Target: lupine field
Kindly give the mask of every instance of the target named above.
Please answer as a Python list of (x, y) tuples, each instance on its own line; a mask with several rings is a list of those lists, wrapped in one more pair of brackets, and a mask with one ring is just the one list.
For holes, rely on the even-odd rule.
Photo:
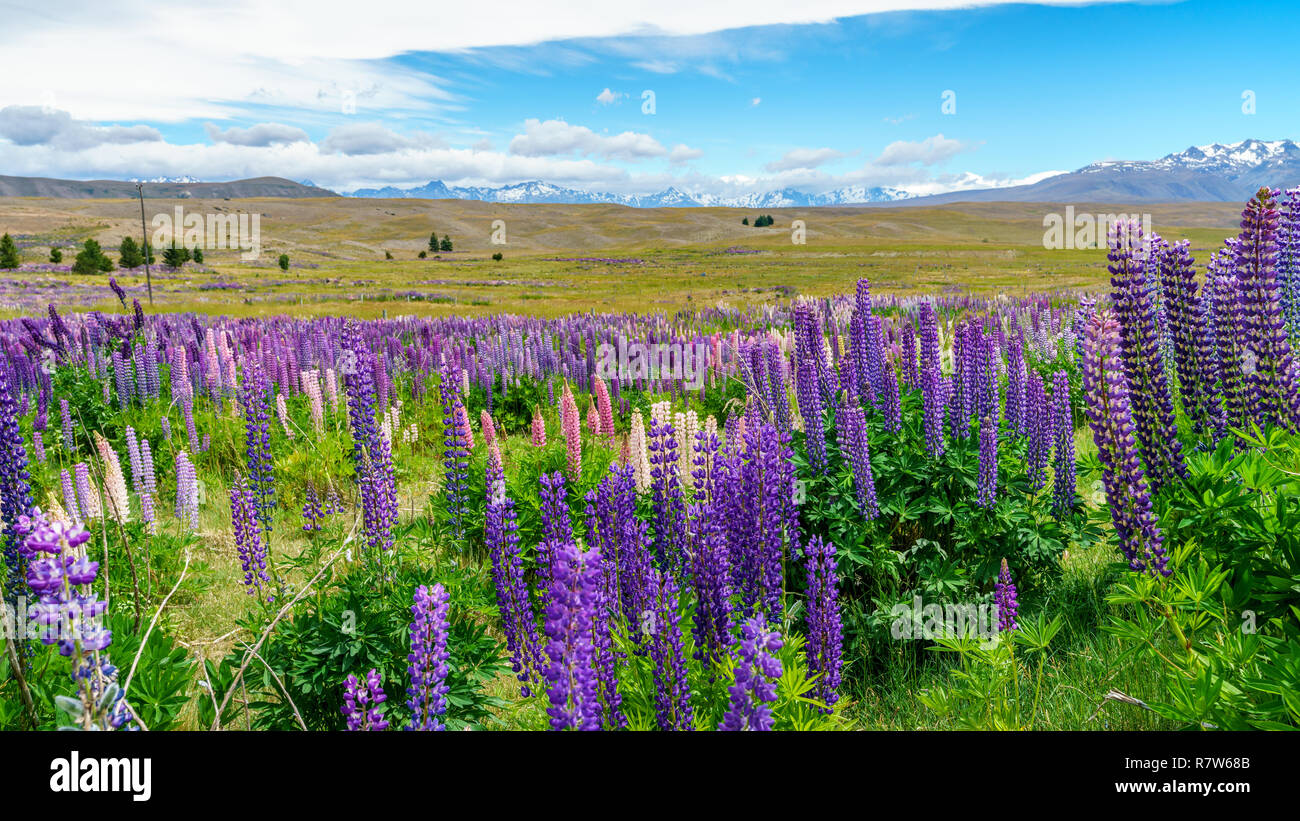
[(1243, 207), (1239, 231), (1206, 257), (1121, 221), (1108, 231), (1110, 290), (990, 297), (951, 292), (877, 295), (863, 278), (832, 298), (787, 297), (777, 306), (561, 316), (239, 318), (152, 312), (112, 281), (116, 310), (83, 312), (57, 304), (0, 324), (0, 510), (4, 525), (4, 652), (0, 665), (0, 728), (143, 730), (442, 730), (1279, 729), (1300, 727), (1300, 270), (1300, 191), (1262, 190)]

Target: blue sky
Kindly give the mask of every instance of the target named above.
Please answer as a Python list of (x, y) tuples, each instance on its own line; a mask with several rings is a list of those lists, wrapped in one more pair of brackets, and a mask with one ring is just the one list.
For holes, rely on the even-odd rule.
[[(914, 3), (831, 0), (793, 9), (778, 4), (664, 2), (645, 12), (594, 2), (591, 11), (534, 8), (540, 4), (494, 3), (448, 15), (430, 4), (289, 2), (272, 17), (251, 0), (237, 0), (228, 16), (194, 2), (86, 4), (79, 0), (58, 20), (40, 6), (19, 10), (0, 37), (0, 70), (10, 79), (0, 91), (0, 173), (78, 177), (193, 176), (209, 180), (273, 174), (344, 189), (385, 184), (501, 184), (539, 178), (577, 188), (649, 193), (672, 185), (695, 192), (732, 193), (790, 186), (814, 192), (848, 185), (895, 186), (919, 193), (1012, 183), (1106, 159), (1152, 159), (1194, 144), (1297, 137), (1300, 121), (1297, 90), (1296, 15), (1286, 2), (1254, 2), (1244, 9), (1204, 0), (1153, 4), (1025, 5), (852, 14), (882, 7), (950, 5), (946, 0)], [(126, 60), (122, 46), (132, 36), (144, 45), (142, 61)], [(945, 91), (954, 92), (955, 114), (941, 110)], [(1253, 92), (1255, 114), (1242, 113), (1245, 91)], [(654, 114), (643, 112), (644, 91), (654, 94)]]

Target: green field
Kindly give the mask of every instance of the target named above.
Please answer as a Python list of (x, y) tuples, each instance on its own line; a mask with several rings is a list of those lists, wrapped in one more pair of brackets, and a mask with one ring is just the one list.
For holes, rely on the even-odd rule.
[[(1065, 205), (1045, 203), (987, 203), (926, 207), (855, 207), (770, 210), (777, 224), (767, 229), (741, 225), (759, 212), (730, 208), (646, 209), (593, 205), (505, 205), (464, 201), (342, 199), (146, 200), (146, 215), (171, 214), (178, 205), (190, 213), (260, 213), (262, 256), (252, 263), (230, 250), (206, 250), (204, 266), (189, 264), (179, 271), (153, 266), (154, 309), (240, 315), (473, 315), (507, 312), (553, 317), (575, 312), (652, 312), (704, 306), (776, 303), (795, 294), (820, 296), (849, 291), (859, 277), (869, 277), (876, 293), (955, 290), (1016, 295), (1046, 291), (1100, 288), (1107, 282), (1104, 253), (1096, 249), (1045, 250), (1043, 215), (1064, 212)], [(122, 236), (140, 234), (139, 203), (129, 200), (60, 200), (0, 198), (0, 230), (18, 238), (25, 263), (44, 263), (52, 246), (64, 248), (64, 264), (70, 264), (76, 244), (95, 238), (113, 259)], [(1238, 206), (1218, 202), (1152, 206), (1074, 205), (1077, 213), (1151, 213), (1156, 230), (1169, 240), (1187, 238), (1200, 262), (1235, 227)], [(25, 271), (11, 274), (0, 311), (12, 317), (48, 302), (109, 310), (115, 302), (104, 277)], [(452, 237), (456, 251), (418, 260), (431, 232)], [(129, 288), (144, 288), (144, 276), (118, 271), (118, 282)], [(490, 239), (496, 219), (505, 222), (507, 243), (495, 246)], [(792, 220), (806, 223), (806, 243), (791, 243)], [(282, 272), (275, 262), (282, 252), (290, 256), (290, 270)]]

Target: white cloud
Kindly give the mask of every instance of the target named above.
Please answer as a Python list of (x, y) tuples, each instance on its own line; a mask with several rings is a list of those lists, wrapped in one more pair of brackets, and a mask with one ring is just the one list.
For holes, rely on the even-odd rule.
[(698, 159), (703, 156), (704, 152), (700, 149), (690, 147), (684, 144), (678, 144), (670, 151), (669, 156), (670, 162), (675, 165), (682, 164)]
[(572, 125), (562, 120), (547, 120), (527, 119), (524, 124), (525, 132), (512, 138), (508, 148), (510, 154), (532, 157), (557, 156), (570, 154), (597, 155), (610, 159), (636, 160), (666, 156), (670, 152), (650, 135), (629, 131), (610, 136), (601, 135), (583, 126)]
[(765, 165), (765, 169), (770, 172), (777, 172), (798, 169), (812, 169), (824, 164), (848, 156), (844, 153), (830, 148), (797, 148), (786, 152), (780, 160), (774, 161)]
[(760, 105), (761, 101), (761, 97), (754, 97), (751, 101), (751, 106), (756, 106)]
[(623, 92), (613, 92), (610, 88), (606, 87), (601, 93), (597, 95), (596, 100), (600, 105), (610, 105), (616, 102), (620, 99), (626, 96)]
[(306, 141), (310, 138), (305, 131), (297, 127), (275, 123), (260, 123), (247, 128), (233, 127), (223, 130), (211, 123), (206, 123), (205, 129), (210, 139), (216, 143), (227, 143), (235, 145), (260, 147)]
[(337, 153), (350, 156), (383, 154), (425, 147), (441, 147), (446, 144), (430, 135), (420, 133), (412, 137), (403, 136), (377, 123), (358, 123), (336, 127), (320, 144), (320, 149), (325, 153)]
[(974, 146), (959, 140), (945, 138), (941, 133), (920, 141), (897, 141), (889, 144), (875, 161), (876, 166), (899, 166), (919, 163), (925, 167), (944, 162), (961, 153), (974, 150)]
[(123, 144), (160, 141), (163, 137), (158, 130), (149, 126), (100, 126), (74, 119), (68, 112), (39, 106), (7, 106), (0, 110), (0, 137), (20, 146), (45, 145), (66, 150), (78, 150), (102, 144)]

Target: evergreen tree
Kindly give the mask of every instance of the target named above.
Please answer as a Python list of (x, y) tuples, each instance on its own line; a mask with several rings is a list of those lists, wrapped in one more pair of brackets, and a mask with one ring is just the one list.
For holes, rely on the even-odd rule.
[(204, 262), (202, 248), (196, 245), (192, 252), (191, 257), (193, 261), (200, 264)]
[(430, 236), (428, 246), (428, 251), (437, 253), (439, 249), (439, 241), (435, 231)]
[(21, 261), (15, 243), (9, 234), (5, 233), (0, 239), (0, 269), (15, 269), (21, 266)]
[(749, 225), (749, 221), (748, 217), (746, 217), (742, 219), (742, 224), (746, 226), (747, 226)]
[(287, 272), (289, 268), (290, 262), (289, 256), (286, 254), (281, 254), (278, 259), (279, 266), (282, 270)]
[(115, 266), (111, 259), (104, 254), (101, 247), (95, 239), (87, 239), (84, 244), (83, 249), (77, 253), (73, 268), (74, 273), (86, 275), (111, 272)]
[(61, 249), (57, 247), (52, 247), (50, 253), (49, 259), (52, 264), (58, 264), (62, 262), (63, 256)]
[(134, 269), (144, 264), (144, 257), (135, 241), (129, 236), (122, 238), (119, 247), (119, 267), (122, 269)]
[(448, 235), (445, 235), (441, 241), (439, 249), (440, 251), (449, 252), (453, 251), (453, 245), (452, 241)]
[(190, 260), (190, 254), (188, 250), (182, 246), (177, 246), (173, 240), (173, 244), (163, 252), (163, 263), (174, 269), (178, 269), (182, 267), (184, 263)]

